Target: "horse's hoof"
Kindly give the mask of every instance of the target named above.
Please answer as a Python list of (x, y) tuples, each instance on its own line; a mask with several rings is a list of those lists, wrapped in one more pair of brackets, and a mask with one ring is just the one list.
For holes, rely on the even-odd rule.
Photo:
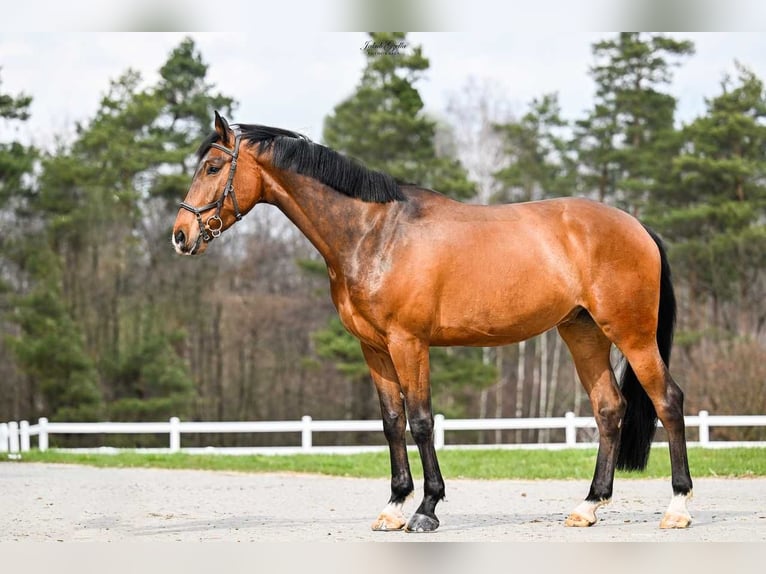
[(575, 512), (573, 512), (566, 518), (565, 522), (565, 526), (570, 527), (589, 527), (596, 523), (595, 515), (591, 518), (587, 517)]
[(372, 523), (371, 527), (373, 531), (397, 531), (402, 530), (405, 526), (407, 521), (402, 510), (404, 502), (395, 503), (390, 501), (385, 508), (380, 513), (376, 520)]
[(692, 491), (674, 495), (660, 523), (660, 529), (666, 529), (687, 528), (691, 523), (692, 520), (686, 506), (687, 502), (692, 496)]
[(660, 529), (680, 529), (689, 527), (692, 521), (690, 514), (673, 513), (667, 512), (663, 517), (660, 524)]
[(398, 514), (385, 512), (380, 514), (376, 520), (372, 523), (371, 527), (373, 531), (397, 531), (402, 530), (405, 526), (406, 522), (402, 513), (400, 512)]
[(596, 512), (600, 507), (609, 503), (609, 499), (595, 500), (597, 501), (586, 500), (580, 503), (569, 515), (565, 521), (566, 527), (589, 527), (597, 522)]
[(408, 532), (414, 532), (418, 533), (435, 531), (440, 525), (438, 518), (416, 513), (411, 518), (405, 529)]

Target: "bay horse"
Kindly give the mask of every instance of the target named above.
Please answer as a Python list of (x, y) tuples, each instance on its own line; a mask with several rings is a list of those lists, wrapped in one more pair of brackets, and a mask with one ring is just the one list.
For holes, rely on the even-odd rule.
[[(235, 124), (233, 128), (216, 111), (213, 132), (200, 144), (197, 169), (172, 229), (172, 243), (178, 254), (203, 254), (210, 242), (261, 202), (275, 205), (304, 233), (326, 262), (334, 305), (345, 328), (358, 339), (378, 393), (391, 464), (391, 498), (371, 526), (375, 530), (435, 531), (440, 524), (434, 509), (446, 493), (434, 445), (429, 370), (429, 346), (494, 346), (519, 342), (556, 327), (571, 352), (580, 379), (589, 396), (600, 435), (594, 477), (587, 496), (564, 520), (567, 526), (589, 526), (597, 522), (596, 510), (611, 500), (615, 469), (645, 469), (658, 417), (663, 424), (669, 440), (673, 496), (659, 527), (684, 529), (692, 520), (685, 503), (693, 491), (686, 450), (682, 392), (668, 371), (676, 308), (667, 255), (659, 238), (628, 213), (591, 200), (567, 198), (495, 206), (467, 205), (430, 190), (402, 183), (292, 131), (258, 125)], [(406, 421), (421, 457), (424, 476), (424, 498), (408, 521), (402, 506), (415, 490), (406, 452)], [(610, 362), (610, 345), (614, 344), (628, 360), (619, 386)]]

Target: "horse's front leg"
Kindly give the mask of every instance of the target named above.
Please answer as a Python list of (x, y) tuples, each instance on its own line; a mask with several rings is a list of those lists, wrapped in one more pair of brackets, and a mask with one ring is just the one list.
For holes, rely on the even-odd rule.
[(391, 495), (388, 503), (372, 524), (372, 530), (382, 531), (401, 530), (407, 523), (403, 510), (404, 503), (411, 497), (414, 489), (406, 448), (406, 417), (403, 396), (391, 359), (388, 355), (362, 344), (362, 349), (379, 396), (385, 437), (389, 445), (391, 468)]
[(436, 504), (445, 497), (445, 487), (439, 466), (435, 450), (433, 432), (434, 426), (431, 406), (429, 362), (429, 346), (415, 337), (402, 336), (389, 342), (389, 350), (405, 398), (408, 418), (412, 435), (420, 454), (424, 475), (424, 499), (407, 524), (406, 530), (412, 532), (428, 532), (436, 530), (440, 524), (435, 512)]

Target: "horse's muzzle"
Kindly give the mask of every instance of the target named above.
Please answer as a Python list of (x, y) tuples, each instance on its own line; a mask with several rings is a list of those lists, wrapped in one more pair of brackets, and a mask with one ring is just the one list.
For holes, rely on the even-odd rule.
[(191, 242), (192, 238), (187, 236), (185, 232), (180, 229), (174, 233), (171, 239), (172, 244), (176, 252), (181, 255), (194, 255), (202, 253), (205, 250), (207, 242), (203, 241), (203, 237), (201, 233)]

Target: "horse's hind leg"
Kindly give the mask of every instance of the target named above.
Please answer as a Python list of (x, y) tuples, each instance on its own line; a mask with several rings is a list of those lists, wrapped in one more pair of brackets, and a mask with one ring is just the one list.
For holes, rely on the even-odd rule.
[(691, 517), (685, 504), (692, 495), (692, 481), (690, 475), (687, 455), (683, 409), (683, 392), (673, 379), (661, 356), (653, 338), (647, 337), (643, 340), (637, 338), (620, 343), (620, 348), (652, 402), (658, 417), (667, 433), (670, 453), (673, 495), (671, 502), (660, 523), (660, 528), (686, 528), (691, 522)]
[(385, 437), (389, 445), (391, 469), (391, 495), (388, 503), (372, 524), (372, 530), (382, 531), (401, 530), (407, 523), (402, 509), (405, 502), (412, 494), (414, 489), (406, 448), (406, 419), (404, 403), (399, 383), (390, 356), (362, 344), (362, 349), (379, 396)]
[(573, 320), (559, 326), (559, 332), (570, 350), (580, 379), (589, 396), (599, 432), (599, 447), (594, 475), (587, 498), (566, 518), (566, 526), (591, 526), (597, 521), (596, 510), (610, 501), (612, 494), (615, 468), (620, 438), (620, 424), (625, 411), (625, 402), (618, 388), (610, 361), (611, 342), (602, 332), (585, 310)]

